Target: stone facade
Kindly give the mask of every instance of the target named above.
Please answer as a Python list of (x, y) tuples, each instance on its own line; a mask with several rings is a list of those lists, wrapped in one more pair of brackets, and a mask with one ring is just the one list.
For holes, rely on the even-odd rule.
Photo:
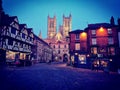
[(65, 61), (65, 62), (69, 60), (69, 47), (68, 42), (69, 44), (67, 37), (69, 36), (68, 34), (71, 30), (71, 26), (72, 28), (71, 24), (72, 18), (70, 14), (69, 17), (65, 17), (63, 14), (63, 25), (60, 25), (59, 28), (58, 33), (56, 29), (57, 25), (56, 27), (57, 23), (56, 20), (56, 16), (53, 17), (55, 18), (50, 18), (48, 15), (48, 32), (47, 36), (48, 35), (46, 39), (45, 40), (52, 48), (54, 52), (53, 53), (53, 58), (54, 56), (53, 60), (60, 61)]

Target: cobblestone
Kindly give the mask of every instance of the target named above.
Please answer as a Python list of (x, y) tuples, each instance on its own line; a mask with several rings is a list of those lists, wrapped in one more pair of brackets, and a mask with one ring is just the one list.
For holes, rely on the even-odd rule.
[(53, 63), (49, 64), (41, 63), (42, 64), (37, 64), (32, 66), (26, 67), (7, 67), (6, 69), (2, 70), (1, 69), (0, 78), (0, 90), (110, 90), (120, 90), (120, 85), (119, 87), (120, 79), (120, 75), (119, 75), (116, 73), (111, 72), (110, 74), (107, 74), (101, 71), (95, 72), (97, 71), (92, 71), (88, 69), (76, 68), (70, 67), (63, 63)]

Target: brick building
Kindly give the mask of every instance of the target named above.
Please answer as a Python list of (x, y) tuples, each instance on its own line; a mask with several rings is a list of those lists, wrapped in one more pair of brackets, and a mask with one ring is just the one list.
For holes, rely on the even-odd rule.
[(74, 64), (78, 64), (82, 66), (85, 64), (86, 64), (87, 50), (87, 33), (82, 30), (76, 30), (69, 32), (70, 39), (69, 42), (70, 40), (69, 46), (70, 52), (69, 50), (71, 62), (69, 63)]

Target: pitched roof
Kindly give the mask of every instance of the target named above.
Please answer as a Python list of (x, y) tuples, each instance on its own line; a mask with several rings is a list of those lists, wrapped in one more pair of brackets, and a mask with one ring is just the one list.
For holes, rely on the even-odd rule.
[(85, 30), (76, 29), (78, 30), (74, 30), (68, 33), (81, 33)]
[(112, 25), (108, 23), (96, 23), (94, 24), (88, 24), (88, 27), (85, 29), (97, 29), (101, 27), (108, 28), (112, 27), (114, 25)]
[(21, 30), (24, 28), (25, 28), (26, 24), (19, 24), (20, 31)]

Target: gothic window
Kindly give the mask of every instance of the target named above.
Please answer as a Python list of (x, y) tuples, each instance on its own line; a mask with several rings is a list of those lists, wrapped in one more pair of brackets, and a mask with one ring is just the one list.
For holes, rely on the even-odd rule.
[(68, 24), (66, 20), (65, 22), (65, 27), (67, 27), (67, 23)]
[(54, 28), (54, 21), (51, 21), (50, 24), (49, 28), (50, 26), (50, 28)]
[(68, 20), (68, 26), (70, 26), (70, 22)]

